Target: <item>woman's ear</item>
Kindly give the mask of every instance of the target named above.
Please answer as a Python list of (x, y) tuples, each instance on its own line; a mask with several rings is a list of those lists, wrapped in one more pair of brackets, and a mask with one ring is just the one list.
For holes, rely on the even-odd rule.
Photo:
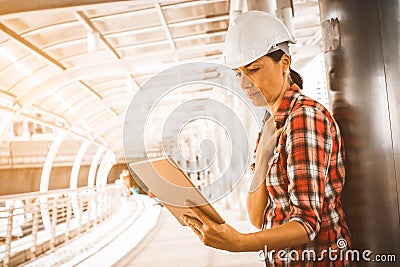
[(280, 60), (283, 72), (284, 72), (289, 69), (291, 61), (291, 57), (287, 54), (283, 54), (285, 55), (282, 55), (281, 60)]

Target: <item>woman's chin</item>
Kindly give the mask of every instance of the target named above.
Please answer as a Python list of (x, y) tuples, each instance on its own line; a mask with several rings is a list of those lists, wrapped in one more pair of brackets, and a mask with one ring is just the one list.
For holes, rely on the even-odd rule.
[(264, 101), (257, 100), (253, 100), (252, 102), (254, 106), (259, 107), (261, 107), (266, 106), (266, 102)]

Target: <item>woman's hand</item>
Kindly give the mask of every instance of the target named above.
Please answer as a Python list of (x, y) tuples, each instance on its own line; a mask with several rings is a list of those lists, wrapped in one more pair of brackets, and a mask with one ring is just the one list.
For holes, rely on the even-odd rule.
[(256, 152), (256, 156), (254, 173), (252, 182), (250, 188), (249, 192), (251, 193), (256, 191), (259, 187), (261, 185), (265, 184), (265, 179), (268, 168), (267, 164), (272, 155), (279, 137), (283, 130), (283, 127), (277, 130), (276, 129), (276, 123), (272, 115), (265, 123), (261, 137)]
[(257, 165), (257, 161), (264, 160), (269, 160), (273, 153), (280, 135), (282, 133), (283, 127), (277, 130), (276, 128), (276, 124), (275, 120), (273, 116), (271, 116), (265, 123), (263, 129), (260, 141), (259, 148), (257, 148), (256, 157), (256, 163)]
[(190, 212), (183, 215), (184, 223), (190, 227), (204, 244), (211, 247), (223, 250), (234, 252), (240, 252), (242, 247), (242, 243), (241, 245), (243, 235), (237, 231), (232, 227), (226, 223), (220, 224), (214, 222), (205, 215), (199, 208), (195, 207), (189, 207)]

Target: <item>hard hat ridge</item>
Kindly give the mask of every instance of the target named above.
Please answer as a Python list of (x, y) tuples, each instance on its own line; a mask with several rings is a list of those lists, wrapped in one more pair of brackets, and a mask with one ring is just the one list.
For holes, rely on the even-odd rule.
[(248, 64), (269, 53), (280, 49), (289, 54), (288, 43), (295, 43), (295, 39), (281, 21), (273, 15), (269, 13), (260, 11), (252, 10), (239, 15), (230, 26), (227, 32), (225, 40), (225, 64), (233, 68), (237, 68)]

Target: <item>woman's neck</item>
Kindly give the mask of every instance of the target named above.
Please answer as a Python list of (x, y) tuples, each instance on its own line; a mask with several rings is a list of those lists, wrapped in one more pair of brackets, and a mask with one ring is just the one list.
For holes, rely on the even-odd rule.
[(283, 99), (286, 92), (290, 87), (290, 84), (287, 82), (285, 82), (282, 87), (282, 90), (281, 90), (279, 95), (273, 103), (268, 103), (268, 106), (270, 110), (271, 111), (273, 116), (276, 114)]

